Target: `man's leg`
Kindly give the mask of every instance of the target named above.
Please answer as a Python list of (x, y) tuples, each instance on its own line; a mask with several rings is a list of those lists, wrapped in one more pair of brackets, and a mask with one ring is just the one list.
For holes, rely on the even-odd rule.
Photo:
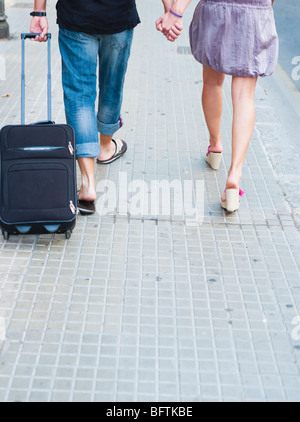
[[(121, 110), (123, 95), (123, 88), (132, 41), (133, 35), (133, 30), (127, 30), (121, 33), (109, 35), (104, 35), (100, 37), (99, 46), (99, 95), (98, 118), (98, 129), (100, 133), (100, 139), (101, 151), (98, 157), (99, 161), (110, 159), (116, 151), (116, 145), (111, 141), (114, 134), (122, 125)], [(119, 148), (122, 148), (122, 140), (116, 139)]]
[(79, 196), (79, 200), (92, 201), (96, 199), (94, 172), (94, 159), (100, 152), (98, 136), (97, 122), (95, 108), (97, 76), (98, 44), (98, 38), (88, 35), (65, 30), (60, 28), (59, 39), (59, 43), (62, 60), (62, 78), (64, 94), (64, 100), (67, 123), (74, 129), (76, 137), (76, 154), (81, 172), (82, 180)]
[[(100, 161), (104, 161), (108, 160), (112, 157), (113, 157), (116, 151), (116, 143), (115, 145), (112, 141), (113, 135), (104, 135), (100, 133), (100, 144), (101, 148), (100, 149), (100, 153), (98, 157), (98, 162)], [(123, 141), (119, 139), (116, 139), (117, 145), (118, 143), (119, 148), (122, 148)]]
[(95, 183), (94, 170), (94, 158), (84, 157), (77, 157), (78, 164), (81, 172), (81, 179), (82, 181), (78, 197), (79, 200), (90, 201), (95, 201), (96, 199)]

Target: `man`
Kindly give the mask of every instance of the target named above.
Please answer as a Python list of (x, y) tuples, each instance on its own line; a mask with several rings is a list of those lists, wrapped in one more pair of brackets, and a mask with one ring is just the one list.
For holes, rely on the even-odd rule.
[[(127, 146), (125, 142), (119, 139), (113, 139), (114, 133), (122, 126), (121, 109), (123, 94), (123, 87), (132, 41), (134, 27), (140, 22), (136, 7), (135, 0), (57, 0), (57, 22), (59, 26), (59, 46), (62, 59), (62, 79), (66, 117), (67, 123), (75, 130), (77, 150), (77, 160), (81, 171), (82, 181), (79, 193), (78, 209), (83, 214), (91, 214), (95, 212), (96, 192), (94, 174), (94, 158), (97, 157), (97, 164), (108, 164), (119, 158), (125, 153)], [(46, 0), (35, 0), (30, 29), (31, 33), (41, 34), (34, 39), (41, 42), (47, 41), (48, 24), (46, 13)], [(99, 71), (99, 100), (97, 114), (95, 110), (95, 103), (97, 95), (97, 67)]]

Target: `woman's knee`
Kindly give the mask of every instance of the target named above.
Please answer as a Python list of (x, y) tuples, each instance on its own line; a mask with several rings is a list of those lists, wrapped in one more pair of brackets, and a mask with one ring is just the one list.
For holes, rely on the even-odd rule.
[(225, 75), (215, 70), (210, 67), (203, 65), (203, 84), (209, 86), (222, 87), (225, 77)]
[(241, 100), (245, 100), (254, 101), (255, 90), (256, 86), (257, 78), (249, 77), (233, 77), (232, 80), (232, 87), (231, 92), (233, 104)]

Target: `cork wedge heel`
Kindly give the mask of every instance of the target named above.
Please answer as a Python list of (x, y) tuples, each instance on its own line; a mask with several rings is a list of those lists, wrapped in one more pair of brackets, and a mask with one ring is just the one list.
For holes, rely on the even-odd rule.
[(227, 212), (232, 213), (238, 210), (240, 206), (240, 199), (244, 194), (244, 192), (240, 189), (225, 189), (224, 194), (225, 192), (225, 201), (222, 201), (222, 198), (221, 201), (221, 207), (227, 211)]
[(219, 169), (222, 157), (222, 152), (212, 152), (210, 151), (210, 147), (209, 145), (205, 160), (210, 165), (212, 169), (217, 170)]

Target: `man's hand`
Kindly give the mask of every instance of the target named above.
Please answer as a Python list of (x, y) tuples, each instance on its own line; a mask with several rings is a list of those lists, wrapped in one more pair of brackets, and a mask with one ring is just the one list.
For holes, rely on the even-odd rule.
[(30, 33), (39, 33), (40, 35), (35, 37), (34, 41), (44, 42), (47, 41), (47, 36), (49, 25), (48, 27), (48, 22), (47, 17), (33, 17), (31, 21), (30, 29)]

